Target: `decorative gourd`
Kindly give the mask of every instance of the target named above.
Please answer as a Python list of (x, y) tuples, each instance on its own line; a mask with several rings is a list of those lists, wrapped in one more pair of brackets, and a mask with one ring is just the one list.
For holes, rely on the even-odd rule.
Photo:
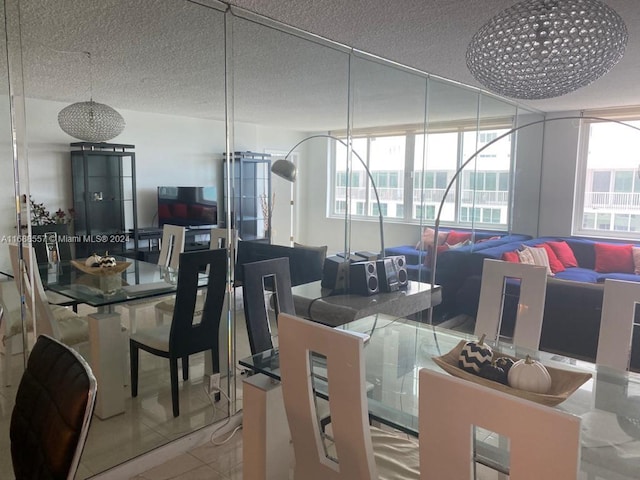
[(114, 267), (118, 264), (117, 263), (114, 257), (106, 256), (104, 256), (100, 261), (100, 267), (103, 268), (110, 268)]
[(550, 375), (546, 367), (539, 362), (528, 356), (526, 358), (515, 362), (509, 371), (508, 376), (508, 385), (514, 388), (531, 392), (543, 394), (548, 392), (552, 383)]
[(497, 365), (497, 362), (492, 363), (483, 365), (479, 372), (479, 376), (484, 378), (490, 380), (506, 385), (508, 384), (508, 379), (507, 372), (501, 367)]
[(495, 365), (503, 369), (506, 375), (509, 371), (514, 364), (514, 360), (508, 357), (500, 357), (495, 360)]
[(102, 257), (94, 253), (85, 260), (85, 265), (89, 267), (98, 267), (102, 258)]
[(490, 366), (493, 355), (492, 348), (483, 342), (486, 335), (483, 334), (478, 342), (467, 342), (462, 349), (459, 356), (458, 367), (468, 372), (478, 374), (480, 370), (484, 365), (489, 364)]

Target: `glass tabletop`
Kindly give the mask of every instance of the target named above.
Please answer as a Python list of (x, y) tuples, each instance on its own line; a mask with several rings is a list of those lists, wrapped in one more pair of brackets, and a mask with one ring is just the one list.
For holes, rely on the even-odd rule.
[[(68, 262), (38, 265), (43, 284), (45, 288), (94, 307), (102, 307), (138, 299), (166, 295), (176, 291), (177, 283), (177, 271), (151, 263), (122, 257), (115, 257), (118, 262), (129, 262), (130, 264), (123, 272), (106, 275), (96, 269), (96, 274), (85, 273), (75, 266)], [(207, 278), (203, 272), (199, 281), (201, 286), (206, 286)]]
[[(629, 374), (598, 368), (594, 364), (544, 352), (536, 352), (515, 348), (507, 342), (493, 346), (495, 351), (522, 358), (529, 354), (551, 367), (590, 373), (594, 376), (555, 408), (580, 416), (582, 420), (582, 459), (581, 468), (583, 472), (602, 472), (603, 478), (637, 478), (640, 467), (640, 374)], [(386, 315), (373, 315), (336, 328), (370, 334), (370, 339), (364, 347), (369, 414), (372, 419), (414, 436), (418, 436), (418, 372), (422, 367), (442, 371), (432, 359), (448, 353), (462, 340), (472, 339), (468, 335)], [(278, 350), (274, 349), (241, 360), (240, 365), (279, 380), (280, 376)], [(493, 459), (483, 463), (493, 465), (509, 465), (495, 440), (476, 445), (478, 455)], [(322, 382), (314, 381), (316, 388), (323, 397), (327, 394)]]

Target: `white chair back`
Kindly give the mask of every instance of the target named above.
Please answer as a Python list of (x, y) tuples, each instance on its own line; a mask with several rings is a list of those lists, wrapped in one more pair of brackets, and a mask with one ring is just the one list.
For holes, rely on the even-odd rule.
[[(292, 438), (295, 457), (294, 479), (299, 480), (331, 480), (378, 479), (378, 474), (375, 462), (368, 419), (363, 354), (363, 338), (287, 314), (282, 313), (278, 316), (280, 363), (284, 403)], [(326, 453), (315, 405), (315, 394), (312, 387), (311, 352), (326, 356), (326, 374), (329, 386), (329, 402), (337, 462)]]
[(509, 478), (513, 480), (545, 479), (572, 480), (577, 479), (580, 457), (580, 418), (573, 415), (454, 377), (425, 369), (419, 371), (419, 419), (421, 480), (465, 480), (474, 478), (474, 469), (472, 426), (478, 426), (509, 437)]
[(546, 292), (546, 267), (500, 261), (486, 258), (484, 261), (478, 313), (476, 318), (474, 334), (477, 336), (486, 335), (487, 341), (497, 341), (500, 333), (505, 291), (505, 279), (510, 278), (517, 278), (521, 280), (515, 327), (513, 340), (513, 344), (537, 351), (540, 341)]
[(166, 224), (163, 227), (163, 233), (161, 243), (161, 248), (158, 261), (158, 265), (165, 267), (169, 267), (177, 270), (179, 266), (179, 261), (180, 253), (184, 252), (185, 240), (185, 227)]
[(35, 331), (36, 335), (48, 335), (58, 339), (62, 337), (56, 320), (47, 299), (40, 276), (39, 272), (35, 263), (35, 252), (31, 246), (23, 246), (22, 249), (24, 262), (22, 268), (20, 264), (18, 245), (13, 244), (9, 245), (13, 274), (19, 292), (20, 290), (20, 279), (23, 279), (25, 301), (30, 314), (35, 317)]
[(640, 283), (616, 280), (606, 279), (604, 285), (603, 302), (596, 360), (597, 364), (623, 371), (629, 370), (635, 315), (635, 307), (640, 301)]

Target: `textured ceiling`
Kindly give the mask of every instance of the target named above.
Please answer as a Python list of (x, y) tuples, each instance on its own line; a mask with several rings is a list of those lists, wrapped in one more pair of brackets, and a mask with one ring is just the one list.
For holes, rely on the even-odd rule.
[[(212, 0), (187, 1), (183, 0), (20, 0), (26, 96), (69, 103), (93, 98), (116, 108), (215, 119), (224, 119), (224, 14), (219, 10), (202, 5), (222, 5)], [(348, 56), (345, 50), (327, 48), (319, 44), (244, 20), (240, 10), (233, 23), (233, 99), (236, 120), (311, 130), (345, 128), (350, 99), (355, 126), (374, 126), (384, 114), (385, 123), (400, 124), (420, 121), (424, 113), (424, 81), (416, 75), (363, 60), (353, 60), (353, 80), (358, 86), (348, 99)], [(371, 1), (295, 0), (233, 0), (232, 4), (327, 38), (415, 68), (470, 85), (478, 85), (465, 67), (464, 50), (474, 31), (493, 14), (515, 3), (511, 0), (452, 1), (434, 0)], [(606, 76), (576, 92), (555, 99), (527, 102), (529, 107), (546, 111), (568, 110), (640, 104), (640, 89), (636, 86), (640, 63), (640, 6), (637, 0), (608, 0), (608, 4), (618, 11), (628, 24), (630, 42), (623, 60)], [(451, 88), (439, 83), (429, 98), (430, 110), (442, 116), (473, 114), (477, 106), (475, 95), (449, 95)], [(510, 115), (514, 107), (490, 99), (482, 104), (483, 116)], [(90, 61), (82, 52), (92, 52)]]

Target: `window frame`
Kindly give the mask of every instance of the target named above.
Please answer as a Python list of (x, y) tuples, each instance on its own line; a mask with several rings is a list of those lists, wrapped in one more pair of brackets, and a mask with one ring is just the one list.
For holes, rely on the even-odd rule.
[[(589, 170), (589, 154), (592, 125), (606, 124), (608, 119), (614, 122), (635, 123), (640, 129), (640, 112), (637, 111), (620, 116), (608, 115), (601, 113), (591, 113), (587, 115), (604, 119), (598, 120), (587, 118), (583, 119), (580, 124), (575, 180), (574, 200), (572, 216), (572, 235), (594, 238), (630, 240), (637, 241), (638, 231), (631, 230), (633, 215), (640, 215), (640, 207), (636, 210), (615, 210), (611, 208), (603, 211), (585, 210), (586, 196), (588, 191), (610, 195), (621, 193), (640, 194), (640, 166), (637, 162), (635, 166), (618, 166), (608, 169), (597, 167)], [(634, 171), (630, 192), (617, 192), (615, 187), (616, 181), (616, 174), (625, 171)], [(609, 173), (609, 187), (607, 191), (594, 190), (594, 175), (598, 173)], [(616, 216), (628, 215), (628, 222), (629, 230), (616, 230)], [(607, 215), (609, 216), (608, 229), (599, 229), (598, 225), (604, 222)], [(589, 221), (591, 229), (585, 226), (585, 220)], [(621, 129), (627, 130), (629, 128), (620, 125)], [(639, 136), (640, 132), (636, 132)]]

